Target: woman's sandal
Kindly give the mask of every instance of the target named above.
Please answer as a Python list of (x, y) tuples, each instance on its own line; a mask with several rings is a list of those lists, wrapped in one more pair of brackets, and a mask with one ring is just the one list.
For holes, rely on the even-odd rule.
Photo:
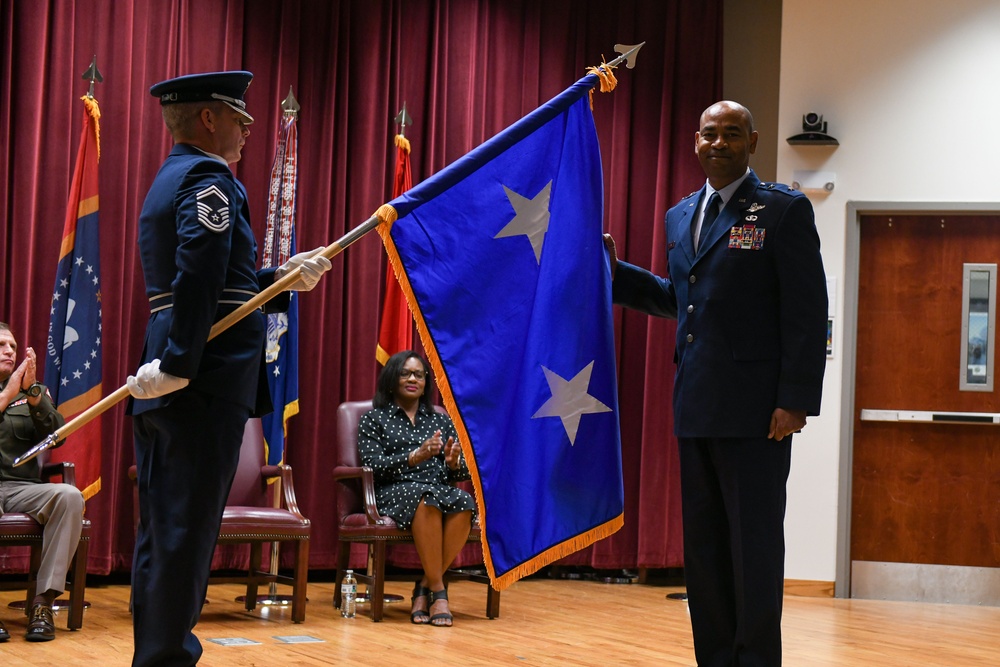
[[(430, 616), (429, 623), (437, 627), (451, 627), (453, 623), (453, 617), (451, 613), (438, 613)], [(431, 592), (431, 599), (430, 606), (433, 606), (434, 602), (441, 600), (448, 600), (448, 596), (446, 588), (436, 592)], [(439, 620), (446, 621), (441, 623), (435, 623), (435, 620)]]
[[(430, 621), (428, 612), (425, 610), (410, 611), (411, 623), (416, 624), (428, 624)], [(418, 597), (427, 597), (431, 596), (431, 592), (429, 588), (421, 587), (418, 581), (414, 588), (411, 599), (411, 603), (415, 602)]]

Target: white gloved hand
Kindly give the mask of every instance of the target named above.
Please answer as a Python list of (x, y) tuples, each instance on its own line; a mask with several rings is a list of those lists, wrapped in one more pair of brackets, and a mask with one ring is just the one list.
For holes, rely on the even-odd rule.
[(318, 255), (324, 250), (323, 246), (314, 250), (296, 254), (290, 258), (275, 271), (275, 278), (279, 279), (296, 268), (300, 269), (299, 279), (290, 285), (286, 290), (293, 291), (308, 291), (314, 288), (323, 274), (330, 269), (332, 265), (329, 259)]
[(150, 399), (162, 396), (184, 388), (190, 383), (189, 379), (171, 375), (160, 370), (160, 359), (155, 359), (140, 366), (135, 376), (128, 376), (126, 383), (131, 396), (141, 399)]

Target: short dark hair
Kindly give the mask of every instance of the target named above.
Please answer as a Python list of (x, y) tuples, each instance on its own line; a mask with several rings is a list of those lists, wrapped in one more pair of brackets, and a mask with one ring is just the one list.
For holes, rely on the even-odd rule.
[(425, 373), (425, 390), (419, 400), (428, 410), (433, 409), (429, 389), (432, 385), (433, 380), (430, 367), (424, 358), (413, 350), (405, 350), (392, 355), (387, 361), (378, 376), (376, 390), (372, 403), (374, 408), (384, 408), (394, 403), (395, 392), (399, 385), (400, 374), (409, 358), (416, 358), (421, 362)]

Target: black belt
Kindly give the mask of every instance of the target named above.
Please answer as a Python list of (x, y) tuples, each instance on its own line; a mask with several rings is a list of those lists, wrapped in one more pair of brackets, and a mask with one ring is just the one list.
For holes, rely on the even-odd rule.
[[(221, 296), (218, 302), (219, 306), (226, 305), (241, 305), (248, 302), (258, 294), (250, 290), (243, 290), (239, 289), (225, 288), (222, 292)], [(149, 297), (150, 310), (150, 314), (173, 307), (173, 292), (168, 292)]]

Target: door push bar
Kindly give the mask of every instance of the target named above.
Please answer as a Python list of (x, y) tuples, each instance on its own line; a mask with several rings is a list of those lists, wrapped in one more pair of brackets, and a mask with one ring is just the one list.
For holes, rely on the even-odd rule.
[(1000, 424), (1000, 413), (949, 412), (898, 410), (861, 409), (861, 421), (933, 423), (972, 424)]

